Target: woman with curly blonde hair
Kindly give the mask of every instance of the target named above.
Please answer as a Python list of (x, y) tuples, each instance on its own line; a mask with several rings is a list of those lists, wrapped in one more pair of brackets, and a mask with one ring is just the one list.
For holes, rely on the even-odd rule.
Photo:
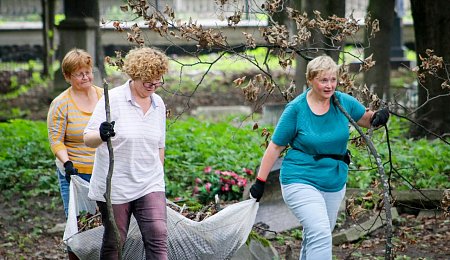
[(167, 221), (164, 174), (164, 159), (166, 116), (165, 104), (159, 95), (155, 94), (155, 90), (163, 85), (162, 76), (168, 72), (168, 57), (158, 50), (147, 47), (130, 50), (124, 60), (123, 70), (130, 78), (126, 83), (109, 91), (111, 115), (111, 123), (106, 122), (104, 97), (100, 100), (94, 111), (92, 116), (84, 131), (84, 141), (87, 146), (97, 148), (88, 197), (96, 201), (102, 216), (104, 232), (100, 259), (118, 259), (117, 247), (112, 226), (109, 225), (107, 208), (104, 196), (109, 165), (109, 155), (106, 141), (110, 138), (114, 151), (114, 170), (112, 179), (111, 198), (115, 220), (121, 236), (121, 246), (123, 246), (127, 236), (131, 215), (133, 214), (140, 228), (146, 255), (146, 259), (167, 259)]

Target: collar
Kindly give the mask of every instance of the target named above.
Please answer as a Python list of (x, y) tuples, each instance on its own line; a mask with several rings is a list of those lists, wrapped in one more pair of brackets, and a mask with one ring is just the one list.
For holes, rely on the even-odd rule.
[[(130, 82), (131, 84), (131, 79), (124, 84), (126, 84), (125, 91), (125, 96), (126, 100), (132, 104), (133, 105), (138, 106), (134, 100), (134, 99), (131, 93), (131, 87)], [(154, 94), (153, 94), (148, 97), (151, 99), (151, 105), (154, 109), (159, 106), (154, 102), (155, 99), (153, 97)]]

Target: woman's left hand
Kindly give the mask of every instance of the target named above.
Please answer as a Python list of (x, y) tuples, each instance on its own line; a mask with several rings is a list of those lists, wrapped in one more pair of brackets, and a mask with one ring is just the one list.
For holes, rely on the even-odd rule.
[(388, 108), (383, 108), (383, 109), (376, 111), (372, 117), (371, 121), (371, 125), (374, 127), (378, 127), (382, 125), (386, 125), (387, 122), (389, 118), (389, 112)]

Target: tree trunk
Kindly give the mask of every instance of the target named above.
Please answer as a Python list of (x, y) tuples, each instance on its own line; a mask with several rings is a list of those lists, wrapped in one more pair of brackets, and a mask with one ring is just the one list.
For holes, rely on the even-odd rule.
[[(48, 0), (48, 25), (49, 33), (48, 38), (49, 42), (49, 51), (50, 49), (49, 59), (50, 69), (55, 59), (55, 12), (56, 0)], [(53, 73), (53, 71), (50, 72)]]
[[(328, 12), (328, 16), (330, 16), (334, 14), (339, 17), (345, 17), (345, 10), (346, 6), (345, 4), (345, 0), (328, 0), (327, 6)], [(333, 46), (337, 48), (343, 49), (345, 42), (332, 42), (328, 39), (325, 41), (331, 46)], [(339, 50), (326, 53), (329, 55), (337, 62), (338, 62), (340, 54)]]
[[(310, 19), (315, 17), (314, 11), (319, 11), (321, 14), (321, 18), (325, 19), (329, 16), (328, 5), (328, 0), (324, 0), (308, 1), (303, 0), (302, 5), (303, 9), (308, 15)], [(309, 48), (326, 48), (327, 44), (326, 38), (318, 31), (313, 31), (309, 42), (307, 46)], [(307, 56), (316, 57), (320, 55), (329, 54), (322, 50), (316, 53), (309, 52)]]
[(49, 75), (49, 68), (50, 64), (49, 57), (50, 50), (49, 37), (49, 5), (48, 0), (41, 0), (42, 14), (42, 21), (43, 31), (42, 29), (43, 37), (43, 51), (42, 55), (43, 61), (43, 70), (42, 72), (43, 76), (48, 77)]
[[(296, 87), (296, 93), (300, 94), (301, 93), (303, 92), (303, 89), (306, 85), (305, 73), (306, 69), (306, 65), (307, 61), (298, 55), (296, 55), (296, 59), (295, 61), (296, 65), (295, 70), (294, 80)], [(292, 0), (292, 7), (297, 10), (302, 11), (303, 9), (302, 0)], [(293, 24), (291, 26), (295, 28)]]
[[(71, 12), (79, 17), (90, 17), (94, 19), (97, 25), (95, 33), (95, 47), (96, 51), (94, 55), (95, 63), (99, 70), (101, 79), (106, 77), (104, 62), (104, 53), (102, 44), (101, 40), (100, 27), (98, 26), (100, 23), (100, 13), (99, 0), (88, 0), (90, 1), (82, 0), (77, 1), (65, 1), (70, 2), (71, 6), (67, 7), (73, 9)], [(80, 4), (84, 2), (86, 4)]]
[[(100, 48), (97, 43), (98, 38), (99, 23), (98, 10), (99, 0), (80, 0), (76, 1), (68, 0), (64, 0), (64, 9), (65, 19), (59, 23), (58, 29), (60, 40), (58, 51), (60, 55), (60, 59), (70, 50), (74, 48), (80, 48), (86, 50), (94, 58), (94, 82), (98, 87), (102, 82), (102, 76), (99, 76), (97, 54)], [(55, 73), (54, 87), (50, 95), (55, 96), (67, 88), (67, 84), (61, 73)], [(103, 60), (99, 62), (103, 66)]]
[[(95, 35), (96, 33), (96, 48), (97, 50), (95, 56), (95, 60), (98, 67), (100, 76), (103, 79), (101, 80), (106, 79), (106, 72), (104, 62), (104, 51), (103, 47), (101, 34), (101, 30), (100, 26), (98, 26)], [(95, 1), (96, 3), (97, 4), (93, 5), (92, 12), (92, 16), (99, 25), (100, 23), (100, 10), (99, 1)]]
[[(330, 16), (334, 14), (340, 17), (345, 17), (345, 0), (321, 0), (317, 1), (293, 0), (293, 5), (296, 10), (307, 12), (310, 18), (314, 16), (313, 11), (316, 10), (320, 11), (322, 18), (326, 19)], [(343, 42), (336, 42), (332, 43), (329, 39), (326, 38), (321, 34), (317, 32), (312, 34), (311, 40), (308, 47), (327, 48), (343, 48), (344, 44)], [(302, 92), (304, 87), (307, 83), (305, 77), (307, 61), (300, 57), (297, 57), (296, 62), (296, 71), (295, 80), (297, 88), (297, 92)], [(322, 54), (326, 54), (330, 56), (337, 62), (339, 57), (340, 51), (324, 51), (316, 54), (309, 53), (308, 56), (316, 56)]]
[[(302, 5), (303, 9), (308, 13), (309, 18), (314, 18), (315, 16), (314, 11), (316, 10), (320, 12), (322, 18), (326, 20), (330, 16), (334, 14), (339, 17), (345, 17), (345, 0), (325, 0), (307, 1), (303, 0)], [(329, 39), (321, 34), (318, 30), (312, 33), (312, 34), (310, 43), (308, 47), (315, 48), (321, 48), (330, 49), (330, 50), (321, 51), (316, 54), (312, 54), (309, 56), (317, 56), (321, 54), (326, 54), (330, 56), (337, 62), (339, 57), (339, 52), (337, 49), (342, 47), (344, 43), (340, 42), (333, 42)], [(336, 49), (335, 51), (331, 49)]]
[[(414, 25), (416, 43), (417, 65), (421, 64), (419, 56), (425, 57), (426, 48), (434, 50), (435, 55), (442, 57), (447, 64), (450, 62), (450, 46), (448, 42), (450, 38), (450, 6), (448, 0), (437, 0), (431, 1), (411, 0), (411, 7)], [(417, 105), (422, 106), (415, 115), (416, 121), (424, 127), (438, 135), (448, 135), (450, 132), (450, 119), (449, 106), (450, 102), (449, 89), (442, 89), (441, 84), (444, 80), (428, 75), (424, 83), (419, 82), (418, 93), (419, 97)], [(432, 138), (434, 137), (422, 128), (413, 127), (411, 133), (415, 138), (426, 137)], [(449, 76), (444, 69), (438, 70), (438, 76), (448, 80)], [(442, 97), (429, 101), (429, 98), (447, 94), (447, 96)]]
[(390, 55), (391, 37), (394, 18), (394, 12), (395, 0), (370, 0), (368, 10), (371, 14), (372, 19), (378, 19), (380, 24), (380, 31), (376, 33), (375, 38), (369, 39), (366, 31), (365, 46), (371, 46), (363, 51), (366, 58), (373, 54), (373, 58), (376, 62), (375, 66), (370, 69), (369, 71), (364, 73), (364, 81), (367, 86), (382, 99), (389, 100), (390, 96), (390, 73), (391, 69), (390, 60)]

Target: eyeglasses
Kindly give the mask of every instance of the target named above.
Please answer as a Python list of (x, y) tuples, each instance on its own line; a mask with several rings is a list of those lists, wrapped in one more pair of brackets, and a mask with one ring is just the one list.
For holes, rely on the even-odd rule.
[(336, 80), (338, 79), (334, 78), (329, 79), (325, 78), (322, 79), (316, 78), (320, 84), (324, 85), (328, 85), (331, 81), (332, 84), (334, 84), (338, 81)]
[(160, 82), (152, 83), (147, 82), (143, 83), (145, 87), (159, 87), (163, 85), (165, 83), (161, 81)]
[(77, 79), (84, 79), (82, 78), (86, 76), (88, 79), (88, 77), (92, 77), (93, 73), (91, 72), (84, 73), (82, 72), (77, 74), (72, 74), (70, 75)]
[(144, 87), (159, 87), (164, 85), (164, 78), (162, 78), (162, 80), (158, 82), (154, 83), (146, 82), (142, 83), (146, 86)]

